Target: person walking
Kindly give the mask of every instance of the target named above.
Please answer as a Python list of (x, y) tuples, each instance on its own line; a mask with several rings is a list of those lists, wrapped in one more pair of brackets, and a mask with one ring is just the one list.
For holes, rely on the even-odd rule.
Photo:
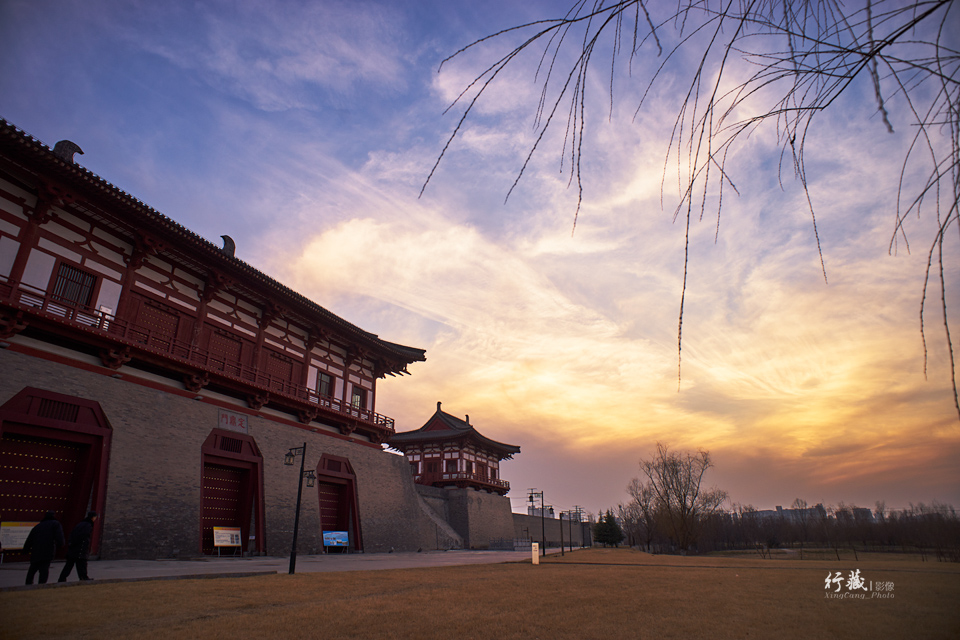
[(76, 564), (78, 577), (82, 581), (90, 580), (87, 571), (87, 563), (93, 530), (94, 523), (99, 515), (94, 511), (89, 511), (84, 519), (72, 529), (69, 538), (65, 564), (57, 582), (65, 582), (73, 569)]
[(23, 546), (23, 551), (30, 554), (30, 563), (26, 578), (26, 585), (33, 584), (34, 575), (39, 573), (39, 584), (45, 584), (48, 578), (49, 568), (58, 548), (63, 547), (65, 543), (63, 530), (60, 522), (56, 519), (54, 511), (50, 510), (38, 524), (32, 528)]

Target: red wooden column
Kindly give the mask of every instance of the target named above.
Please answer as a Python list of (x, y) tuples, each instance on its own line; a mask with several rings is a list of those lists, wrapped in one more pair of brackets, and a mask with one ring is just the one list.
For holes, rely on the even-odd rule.
[[(347, 384), (349, 380), (350, 369), (353, 364), (358, 364), (362, 371), (363, 366), (362, 363), (369, 355), (366, 349), (358, 345), (351, 345), (347, 351), (347, 357), (345, 360), (344, 385), (344, 397), (343, 401), (347, 406), (352, 406), (352, 398), (347, 393)], [(367, 410), (366, 406), (358, 408), (362, 410)], [(361, 377), (360, 372), (357, 377)]]
[(165, 244), (157, 238), (146, 234), (141, 234), (136, 239), (131, 255), (125, 261), (127, 266), (121, 276), (121, 293), (119, 298), (115, 315), (117, 319), (133, 322), (137, 319), (130, 317), (129, 306), (130, 295), (136, 280), (136, 272), (143, 264), (147, 257), (156, 255), (166, 249)]
[(329, 345), (332, 340), (332, 336), (331, 332), (315, 324), (308, 332), (307, 340), (305, 344), (306, 348), (303, 370), (301, 374), (301, 386), (306, 387), (308, 379), (309, 371), (312, 361), (312, 350), (321, 343), (325, 342)]
[(261, 310), (261, 315), (258, 327), (257, 336), (254, 348), (253, 361), (253, 366), (258, 370), (262, 369), (261, 357), (266, 330), (273, 321), (283, 315), (285, 310), (279, 305), (272, 301), (268, 301)]
[(203, 289), (200, 295), (200, 300), (197, 310), (197, 318), (191, 340), (191, 347), (195, 348), (199, 346), (199, 342), (203, 327), (206, 322), (208, 304), (218, 292), (229, 288), (234, 283), (223, 274), (215, 270), (209, 269)]

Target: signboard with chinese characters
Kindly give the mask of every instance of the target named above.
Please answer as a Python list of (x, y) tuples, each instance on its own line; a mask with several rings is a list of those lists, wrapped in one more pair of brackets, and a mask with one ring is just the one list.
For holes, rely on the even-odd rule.
[(323, 531), (323, 543), (325, 547), (349, 547), (349, 539), (348, 532), (344, 531)]
[(238, 547), (242, 545), (241, 538), (241, 529), (238, 527), (219, 527), (213, 526), (214, 547)]
[(17, 550), (22, 549), (25, 541), (33, 527), (37, 525), (37, 522), (21, 522), (12, 521), (0, 523), (0, 546), (4, 550)]
[(220, 428), (238, 432), (248, 435), (248, 424), (249, 416), (242, 414), (229, 411), (223, 409), (219, 409), (218, 424)]

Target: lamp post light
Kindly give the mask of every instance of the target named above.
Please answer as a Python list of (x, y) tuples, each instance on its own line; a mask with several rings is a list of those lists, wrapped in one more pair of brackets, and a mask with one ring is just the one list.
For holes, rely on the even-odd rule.
[(563, 513), (562, 509), (559, 514), (559, 526), (560, 532), (561, 552), (561, 556), (564, 556), (564, 543), (562, 523), (563, 521)]
[(300, 472), (298, 478), (298, 487), (292, 545), (290, 557), (289, 574), (295, 574), (298, 532), (301, 503), (303, 479), (306, 478), (308, 487), (314, 487), (316, 478), (314, 470), (304, 471), (304, 465), (306, 454), (306, 441), (302, 447), (296, 447), (290, 448), (288, 452), (284, 457), (284, 464), (288, 466), (292, 466), (297, 455), (301, 455), (301, 461)]
[(529, 497), (528, 499), (531, 506), (534, 506), (534, 497), (538, 496), (540, 499), (542, 537), (541, 541), (542, 547), (542, 555), (546, 555), (545, 523), (545, 509), (543, 491), (538, 492), (533, 489), (529, 489)]

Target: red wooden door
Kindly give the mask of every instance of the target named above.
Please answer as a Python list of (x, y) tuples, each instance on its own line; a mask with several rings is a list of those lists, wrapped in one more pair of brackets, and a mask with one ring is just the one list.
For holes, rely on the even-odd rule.
[(264, 368), (268, 376), (268, 385), (273, 389), (277, 391), (284, 392), (289, 385), (293, 382), (294, 368), (294, 363), (292, 359), (287, 356), (269, 350), (265, 350), (264, 359)]
[[(206, 463), (203, 470), (202, 499), (202, 553), (207, 554), (214, 554), (218, 551), (214, 548), (213, 527), (239, 527), (245, 532), (249, 524), (242, 522), (243, 502), (245, 492), (247, 470)], [(232, 553), (236, 550), (231, 547), (226, 550)]]
[[(80, 496), (82, 480), (81, 467), (89, 447), (81, 444), (30, 437), (16, 434), (4, 433), (0, 439), (0, 518), (4, 521), (36, 522), (42, 519), (48, 510), (53, 510), (57, 518), (64, 526), (75, 517), (75, 511), (87, 509), (86, 501)], [(12, 551), (6, 551), (7, 560), (27, 559)], [(78, 500), (83, 500), (83, 506), (75, 504)]]
[(220, 331), (214, 331), (210, 334), (208, 346), (210, 358), (209, 365), (228, 374), (239, 377), (242, 354), (242, 340)]
[(325, 483), (319, 483), (319, 503), (321, 531), (343, 531), (347, 529), (346, 524), (341, 518), (343, 498), (344, 485)]

